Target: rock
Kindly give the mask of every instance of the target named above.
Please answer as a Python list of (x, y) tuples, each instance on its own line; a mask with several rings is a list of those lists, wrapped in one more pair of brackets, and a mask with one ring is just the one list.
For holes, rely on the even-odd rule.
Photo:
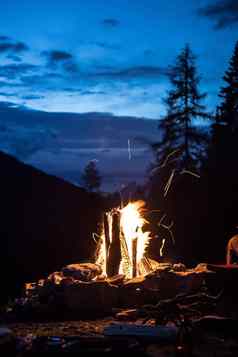
[(149, 274), (145, 276), (141, 276), (131, 279), (124, 283), (124, 288), (132, 290), (143, 290), (160, 291), (161, 298), (169, 298), (174, 296), (180, 293), (189, 293), (198, 290), (202, 286), (203, 278), (203, 273), (199, 273), (194, 271), (181, 271), (177, 272), (173, 271), (161, 270), (160, 272), (156, 271)]
[(177, 263), (173, 265), (172, 269), (176, 272), (185, 272), (186, 270), (186, 266), (184, 264), (180, 263)]
[(218, 332), (227, 334), (231, 336), (232, 334), (236, 334), (238, 320), (236, 319), (222, 316), (214, 315), (207, 315), (193, 321), (193, 325), (194, 327), (202, 329), (203, 331)]
[(211, 272), (211, 270), (208, 270), (207, 263), (199, 263), (194, 269), (194, 271), (199, 272)]
[(180, 272), (175, 272), (171, 271), (169, 272), (165, 272), (160, 274), (160, 278), (158, 282), (158, 287), (161, 293), (161, 298), (170, 298), (177, 295), (181, 293), (188, 294), (197, 291), (201, 288), (204, 279), (203, 275), (192, 271)]
[(12, 330), (6, 327), (0, 327), (0, 355), (3, 356), (13, 355), (13, 352), (15, 356), (16, 348), (16, 340)]
[(66, 288), (64, 293), (65, 299), (65, 303), (68, 309), (72, 311), (81, 311), (85, 312), (98, 310), (102, 312), (106, 310), (109, 311), (114, 307), (118, 306), (118, 287), (111, 285), (105, 281), (94, 281), (89, 283), (87, 282), (79, 282), (76, 284), (71, 285)]
[(54, 272), (48, 276), (47, 281), (54, 284), (55, 285), (56, 285), (60, 284), (61, 280), (62, 280), (63, 276), (62, 272)]
[(129, 288), (142, 288), (144, 286), (145, 278), (146, 280), (145, 276), (141, 275), (142, 276), (138, 276), (129, 280), (124, 283), (124, 287)]
[(125, 275), (121, 274), (117, 274), (119, 275), (116, 275), (112, 277), (107, 279), (108, 282), (113, 285), (122, 285), (124, 281)]
[(145, 289), (152, 289), (157, 290), (159, 285), (160, 277), (158, 272), (154, 273), (153, 272), (145, 276), (139, 276), (129, 280), (130, 281), (125, 282), (124, 285), (127, 288), (140, 289), (138, 288)]
[(83, 281), (90, 281), (102, 273), (102, 270), (100, 266), (96, 264), (90, 263), (78, 263), (76, 264), (71, 264), (67, 266), (62, 269), (62, 272), (65, 277), (72, 277), (76, 280)]
[(60, 286), (65, 287), (69, 286), (73, 284), (75, 280), (71, 277), (65, 277), (67, 278), (63, 278), (61, 281)]
[(138, 317), (138, 310), (136, 309), (126, 309), (128, 310), (124, 310), (116, 314), (116, 316), (115, 316), (117, 320), (124, 321), (130, 320), (131, 322), (132, 320), (135, 321)]

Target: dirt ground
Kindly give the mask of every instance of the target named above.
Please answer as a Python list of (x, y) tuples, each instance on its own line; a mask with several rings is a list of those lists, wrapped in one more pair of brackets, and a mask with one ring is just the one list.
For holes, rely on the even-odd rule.
[(105, 319), (91, 320), (92, 321), (87, 320), (81, 321), (53, 322), (41, 323), (37, 322), (17, 323), (12, 323), (7, 326), (18, 336), (23, 337), (29, 334), (40, 336), (83, 336), (98, 335), (102, 335), (103, 329), (111, 323), (114, 322), (112, 318), (103, 318)]
[[(35, 336), (39, 337), (56, 336), (62, 337), (73, 336), (78, 337), (103, 336), (103, 331), (105, 327), (112, 323), (121, 323), (111, 318), (103, 318), (105, 319), (78, 321), (73, 321), (38, 323), (40, 322), (14, 323), (8, 324), (8, 326), (18, 337)], [(193, 353), (188, 355), (184, 354), (179, 354), (174, 345), (161, 346), (160, 344), (154, 343), (150, 343), (143, 348), (145, 356), (162, 357), (184, 356), (205, 357), (238, 357), (238, 340), (233, 337), (226, 336), (225, 338), (211, 333), (207, 333), (201, 334), (196, 331), (194, 338)]]

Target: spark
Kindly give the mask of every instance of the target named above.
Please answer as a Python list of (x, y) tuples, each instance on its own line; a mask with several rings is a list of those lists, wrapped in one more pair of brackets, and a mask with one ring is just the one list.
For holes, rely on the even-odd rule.
[(161, 218), (158, 223), (158, 226), (162, 226), (161, 225), (163, 221), (167, 215), (165, 213)]
[(174, 235), (172, 231), (172, 228), (174, 224), (173, 220), (170, 225), (160, 224), (160, 226), (167, 230), (169, 230), (167, 231), (171, 234), (170, 235), (173, 242), (173, 244), (175, 244), (175, 240)]
[(100, 235), (96, 234), (98, 233), (93, 232), (92, 235), (92, 237), (95, 243), (96, 243), (99, 241), (97, 240), (101, 238)]
[(199, 177), (201, 176), (191, 171), (185, 169), (181, 171), (180, 174), (189, 174), (197, 178), (201, 178)]
[[(151, 170), (151, 173), (152, 175), (157, 171), (165, 167), (166, 167), (167, 164), (171, 156), (175, 155), (179, 150), (180, 149), (177, 149), (173, 151), (167, 155), (163, 163), (162, 164), (157, 166)], [(170, 161), (170, 163), (174, 161), (176, 161), (180, 158), (174, 158), (174, 159)]]
[(172, 156), (178, 152), (179, 151), (181, 150), (179, 149), (177, 149), (168, 154), (163, 163), (160, 167), (161, 167), (161, 168), (166, 166), (171, 156)]
[(170, 188), (175, 174), (175, 170), (173, 170), (169, 178), (165, 187), (164, 194), (164, 196), (165, 198)]
[(160, 255), (162, 258), (163, 254), (163, 251), (165, 243), (165, 239), (163, 237), (162, 242), (162, 244), (160, 250)]
[(130, 139), (128, 139), (128, 157), (130, 161), (132, 157), (131, 152), (131, 148)]

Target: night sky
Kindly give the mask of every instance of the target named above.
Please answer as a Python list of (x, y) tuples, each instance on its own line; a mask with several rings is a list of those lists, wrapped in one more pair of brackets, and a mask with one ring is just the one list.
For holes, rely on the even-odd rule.
[[(157, 134), (156, 119), (160, 118), (165, 111), (163, 100), (169, 87), (168, 80), (168, 65), (173, 64), (175, 58), (187, 42), (197, 57), (199, 73), (202, 77), (201, 89), (209, 94), (206, 100), (210, 112), (214, 111), (223, 76), (238, 36), (238, 0), (230, 0), (62, 0), (38, 1), (26, 0), (0, 1), (0, 106), (13, 103), (35, 111), (38, 115), (29, 119), (24, 111), (20, 116), (13, 112), (4, 110), (0, 116), (0, 149), (12, 154), (17, 157), (46, 171), (68, 179), (73, 182), (78, 182), (80, 172), (89, 160), (96, 159), (100, 169), (106, 179), (105, 188), (111, 190), (126, 182), (142, 179), (151, 159), (151, 153), (147, 147), (139, 148), (127, 119), (119, 119), (121, 124), (115, 128), (114, 120), (120, 116), (147, 118), (147, 123), (135, 124), (137, 138), (144, 134), (148, 140), (154, 140)], [(52, 117), (43, 112), (78, 113), (77, 119), (84, 119), (84, 123), (60, 114), (61, 124), (57, 124), (57, 114)], [(90, 132), (85, 129), (85, 123), (89, 123), (90, 116), (83, 117), (83, 113), (94, 112), (92, 116), (100, 125), (92, 125)], [(132, 160), (128, 161), (128, 139), (131, 140)], [(69, 124), (73, 130), (68, 130)]]
[(238, 18), (238, 0), (139, 0), (135, 1), (125, 0), (52, 0), (48, 1), (12, 0), (0, 2), (0, 21), (1, 25), (0, 50), (1, 57), (0, 76), (0, 100), (20, 103), (35, 109), (51, 111), (89, 112), (93, 111), (152, 118), (158, 118), (163, 112), (162, 98), (167, 88), (167, 65), (173, 63), (174, 58), (186, 43), (190, 43), (194, 52), (197, 56), (198, 65), (203, 78), (202, 87), (210, 94), (207, 100), (211, 110), (216, 100), (218, 87), (237, 38)]

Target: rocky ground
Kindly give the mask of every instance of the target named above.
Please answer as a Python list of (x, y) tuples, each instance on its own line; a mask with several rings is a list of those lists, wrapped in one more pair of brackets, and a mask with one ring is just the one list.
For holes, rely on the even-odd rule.
[[(1, 323), (9, 330), (0, 329), (0, 355), (4, 357), (10, 355), (19, 357), (44, 355), (97, 355), (118, 356), (123, 354), (141, 356), (184, 356), (205, 357), (238, 356), (238, 320), (237, 295), (233, 285), (237, 278), (238, 270), (232, 267), (211, 266), (211, 270), (203, 265), (193, 271), (183, 270), (181, 266), (172, 269), (167, 267), (145, 277), (127, 282), (123, 282), (121, 276), (117, 276), (109, 281), (88, 281), (98, 272), (91, 266), (70, 267), (62, 273), (54, 273), (45, 281), (29, 285), (25, 297), (10, 308), (8, 313), (1, 317)], [(172, 335), (164, 339), (159, 335), (151, 337), (133, 334), (124, 336), (120, 333), (116, 336), (107, 335), (106, 329), (112, 324), (130, 326), (158, 326), (171, 328)], [(112, 308), (114, 302), (123, 301), (118, 299), (118, 291), (129, 306)], [(68, 298), (68, 305), (62, 303), (62, 296)], [(116, 291), (116, 301), (111, 293), (111, 289)], [(156, 303), (146, 302), (155, 299)], [(133, 301), (135, 306), (130, 306)], [(96, 311), (102, 313), (96, 315)], [(204, 291), (204, 280), (206, 284)]]
[(23, 337), (29, 335), (29, 334), (37, 336), (81, 336), (102, 335), (104, 328), (114, 321), (112, 317), (108, 317), (103, 319), (93, 320), (64, 321), (50, 322), (40, 322), (14, 323), (8, 324), (8, 327), (14, 332), (16, 336)]
[[(233, 334), (228, 334), (220, 331), (220, 333), (209, 331), (193, 331), (192, 340), (192, 352), (178, 349), (178, 343), (162, 344), (155, 341), (144, 342), (139, 338), (129, 338), (109, 339), (103, 335), (104, 328), (112, 323), (121, 323), (111, 318), (98, 319), (100, 320), (52, 322), (38, 323), (34, 322), (22, 323), (12, 323), (8, 325), (22, 346), (25, 344), (24, 348), (15, 352), (12, 350), (12, 356), (26, 356), (51, 355), (61, 356), (61, 354), (76, 355), (75, 353), (83, 353), (83, 355), (111, 355), (116, 356), (125, 353), (138, 356), (158, 356), (162, 357), (183, 356), (205, 357), (238, 356), (238, 338)], [(183, 347), (187, 348), (186, 342)], [(128, 322), (133, 324), (136, 322)], [(2, 346), (0, 343), (0, 351)], [(140, 323), (140, 320), (135, 323)]]

